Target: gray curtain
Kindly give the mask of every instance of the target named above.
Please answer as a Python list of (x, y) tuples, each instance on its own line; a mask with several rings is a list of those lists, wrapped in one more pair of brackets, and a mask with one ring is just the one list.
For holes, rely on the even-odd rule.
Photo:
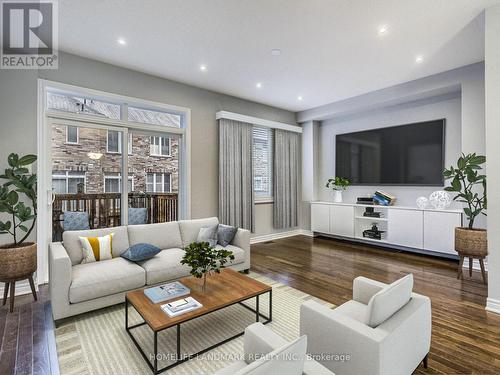
[(247, 229), (254, 232), (254, 200), (253, 183), (252, 150), (253, 141), (251, 124), (225, 119), (219, 119), (219, 219), (221, 223)]
[(274, 213), (273, 217), (274, 227), (278, 229), (283, 228), (290, 228), (298, 226), (298, 182), (300, 170), (300, 135), (297, 133), (276, 129), (274, 137)]

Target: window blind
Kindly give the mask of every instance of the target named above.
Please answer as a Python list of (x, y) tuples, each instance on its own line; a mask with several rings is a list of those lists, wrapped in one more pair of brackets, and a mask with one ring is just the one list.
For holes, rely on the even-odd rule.
[(273, 197), (273, 129), (264, 127), (253, 126), (253, 170), (254, 174), (253, 179), (255, 196), (257, 200), (269, 199)]

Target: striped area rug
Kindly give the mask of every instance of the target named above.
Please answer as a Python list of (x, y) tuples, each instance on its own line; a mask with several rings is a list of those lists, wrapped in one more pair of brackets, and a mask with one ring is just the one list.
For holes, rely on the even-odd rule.
[[(56, 330), (56, 341), (61, 374), (65, 375), (80, 374), (149, 374), (151, 371), (126, 332), (124, 326), (124, 305), (118, 305), (65, 320)], [(181, 349), (183, 353), (196, 352), (239, 332), (255, 321), (255, 315), (241, 306), (236, 305), (181, 325)], [(250, 276), (273, 287), (273, 322), (266, 326), (288, 340), (292, 340), (299, 335), (299, 318), (300, 304), (309, 299), (314, 299), (326, 305), (331, 305), (302, 292), (252, 272)], [(204, 355), (171, 369), (166, 373), (174, 375), (195, 375), (212, 374), (236, 360), (243, 354), (243, 336), (212, 350)], [(160, 332), (158, 338), (159, 353), (175, 353), (176, 332), (174, 328)], [(153, 335), (147, 326), (142, 326), (132, 331), (146, 353), (152, 353)], [(260, 296), (261, 302), (260, 309), (267, 316), (268, 296)], [(140, 322), (139, 316), (130, 308), (129, 317), (129, 325)], [(159, 362), (159, 369), (169, 363), (167, 358)], [(247, 301), (248, 305), (255, 303)]]

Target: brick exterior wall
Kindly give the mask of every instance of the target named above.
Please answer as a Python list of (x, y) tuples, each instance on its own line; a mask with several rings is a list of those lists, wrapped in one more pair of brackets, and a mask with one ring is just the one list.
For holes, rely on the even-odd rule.
[[(70, 171), (79, 172), (86, 177), (85, 188), (85, 193), (104, 193), (104, 179), (107, 174), (114, 174), (121, 173), (121, 154), (107, 152), (107, 131), (101, 129), (79, 128), (79, 135), (78, 144), (67, 144), (66, 139), (67, 126), (54, 125), (52, 129), (52, 165), (53, 173)], [(133, 187), (135, 192), (146, 192), (146, 179), (147, 173), (171, 173), (171, 192), (178, 192), (178, 141), (171, 138), (170, 156), (150, 156), (150, 137), (132, 133), (132, 153), (129, 157), (129, 176), (133, 176)], [(93, 160), (88, 157), (89, 152), (104, 154), (99, 160)], [(124, 147), (125, 152), (128, 147)]]

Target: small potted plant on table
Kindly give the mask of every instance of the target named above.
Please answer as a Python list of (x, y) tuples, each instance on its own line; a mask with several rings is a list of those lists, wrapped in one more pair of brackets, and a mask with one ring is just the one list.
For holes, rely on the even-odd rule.
[(181, 264), (190, 266), (191, 270), (190, 273), (196, 278), (203, 278), (202, 291), (205, 292), (207, 283), (207, 275), (211, 275), (213, 273), (220, 273), (220, 268), (225, 268), (225, 264), (229, 261), (233, 261), (235, 258), (233, 252), (225, 249), (217, 249), (213, 247), (207, 242), (194, 242), (185, 248), (185, 253), (181, 261)]
[(459, 279), (462, 275), (462, 269), (464, 258), (469, 256), (469, 272), (472, 273), (472, 258), (479, 259), (484, 283), (486, 284), (486, 278), (483, 260), (488, 255), (487, 246), (487, 231), (484, 229), (474, 228), (475, 220), (479, 215), (486, 215), (487, 204), (486, 189), (486, 175), (479, 173), (482, 169), (481, 165), (486, 162), (485, 156), (473, 154), (463, 155), (458, 159), (456, 167), (452, 166), (443, 172), (445, 179), (451, 179), (451, 186), (445, 188), (446, 191), (457, 193), (453, 200), (460, 202), (465, 203), (464, 212), (468, 220), (468, 227), (455, 227), (455, 250), (459, 253), (460, 259), (458, 274)]
[(341, 203), (342, 201), (342, 191), (345, 191), (350, 184), (349, 180), (345, 178), (336, 176), (337, 177), (329, 178), (326, 184), (326, 187), (332, 191), (333, 195), (333, 201), (336, 203)]
[[(0, 178), (7, 181), (0, 186), (0, 211), (8, 220), (0, 220), (0, 234), (8, 234), (12, 236), (14, 242), (0, 247), (0, 282), (5, 282), (3, 304), (5, 304), (10, 286), (10, 311), (12, 312), (14, 304), (15, 286), (16, 281), (28, 278), (35, 301), (37, 298), (32, 274), (37, 270), (37, 248), (36, 243), (26, 241), (35, 227), (37, 205), (36, 182), (36, 174), (30, 174), (27, 167), (36, 161), (36, 155), (27, 155), (20, 158), (17, 154), (9, 154), (8, 159), (9, 168), (5, 169), (5, 173)], [(31, 204), (32, 208), (26, 205), (25, 200)]]

